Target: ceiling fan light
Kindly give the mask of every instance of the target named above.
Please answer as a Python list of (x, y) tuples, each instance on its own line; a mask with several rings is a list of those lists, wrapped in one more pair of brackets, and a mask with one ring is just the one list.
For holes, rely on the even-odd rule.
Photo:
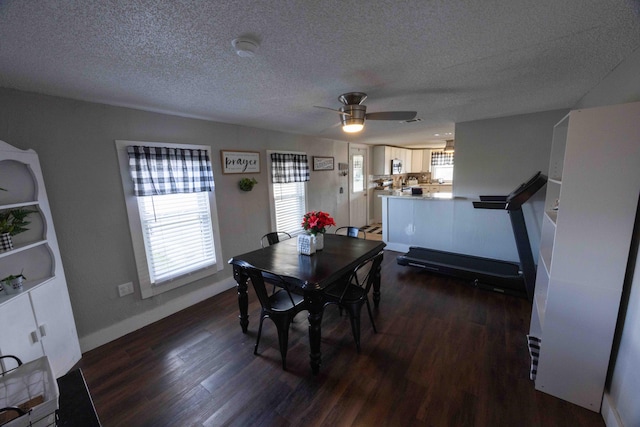
[(350, 133), (354, 133), (359, 132), (363, 129), (364, 125), (362, 124), (357, 123), (353, 124), (344, 124), (342, 128), (344, 132)]

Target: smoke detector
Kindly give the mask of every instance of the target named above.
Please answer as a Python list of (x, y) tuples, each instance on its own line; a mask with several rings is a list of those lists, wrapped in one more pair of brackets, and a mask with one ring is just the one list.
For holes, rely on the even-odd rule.
[(232, 44), (235, 49), (238, 56), (243, 57), (254, 57), (256, 52), (259, 47), (258, 42), (254, 40), (246, 38), (237, 38), (232, 41)]

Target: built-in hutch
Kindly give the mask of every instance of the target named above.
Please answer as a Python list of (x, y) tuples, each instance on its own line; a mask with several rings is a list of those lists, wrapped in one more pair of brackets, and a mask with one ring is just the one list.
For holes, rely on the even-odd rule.
[(25, 363), (47, 354), (56, 377), (65, 373), (80, 359), (81, 354), (64, 272), (38, 157), (34, 150), (20, 150), (0, 140), (0, 189), (0, 211), (18, 208), (25, 208), (36, 211), (28, 216), (28, 231), (13, 236), (14, 248), (0, 253), (0, 279), (10, 275), (23, 274), (26, 278), (23, 292), (9, 295), (0, 292), (0, 355), (16, 355)]
[(628, 260), (640, 191), (640, 102), (572, 111), (556, 125), (554, 129), (537, 272), (535, 295), (531, 319), (530, 334), (541, 339), (535, 388), (594, 411), (600, 410)]

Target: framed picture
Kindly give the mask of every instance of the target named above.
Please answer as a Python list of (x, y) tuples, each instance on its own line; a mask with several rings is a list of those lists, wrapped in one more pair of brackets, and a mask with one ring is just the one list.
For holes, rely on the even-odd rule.
[(334, 168), (334, 157), (318, 157), (314, 156), (313, 159), (313, 171), (333, 170)]
[(260, 159), (259, 152), (245, 151), (229, 151), (221, 150), (221, 162), (223, 174), (235, 174), (256, 173), (260, 173)]

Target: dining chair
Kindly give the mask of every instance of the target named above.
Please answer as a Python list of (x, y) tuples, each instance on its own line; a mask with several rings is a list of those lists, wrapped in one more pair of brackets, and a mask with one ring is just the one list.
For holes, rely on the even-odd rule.
[(375, 334), (377, 331), (369, 303), (368, 294), (372, 286), (383, 259), (383, 251), (380, 252), (358, 265), (346, 279), (339, 280), (337, 284), (329, 288), (324, 291), (325, 302), (325, 306), (332, 304), (338, 305), (339, 309), (345, 309), (349, 314), (354, 338), (358, 353), (360, 352), (360, 317), (362, 306), (366, 304), (369, 317)]
[[(256, 343), (254, 349), (254, 354), (258, 356), (258, 348), (262, 331), (264, 318), (270, 318), (277, 327), (279, 345), (282, 361), (282, 368), (286, 371), (286, 357), (288, 349), (288, 338), (289, 328), (295, 315), (300, 312), (307, 309), (303, 296), (291, 292), (292, 285), (288, 284), (283, 277), (273, 273), (264, 271), (257, 269), (245, 262), (239, 262), (238, 266), (243, 269), (251, 281), (261, 305), (261, 313), (259, 326)], [(275, 283), (278, 288), (273, 294), (269, 295), (266, 288), (266, 282)]]
[(261, 247), (263, 248), (280, 242), (280, 240), (285, 238), (290, 239), (291, 235), (286, 232), (281, 232), (275, 231), (277, 232), (271, 232), (264, 235), (261, 239)]
[(344, 226), (337, 229), (336, 228), (335, 234), (339, 234), (344, 235), (355, 238), (360, 238), (360, 232), (362, 235), (362, 239), (366, 239), (366, 231), (362, 230), (357, 227), (349, 226)]

